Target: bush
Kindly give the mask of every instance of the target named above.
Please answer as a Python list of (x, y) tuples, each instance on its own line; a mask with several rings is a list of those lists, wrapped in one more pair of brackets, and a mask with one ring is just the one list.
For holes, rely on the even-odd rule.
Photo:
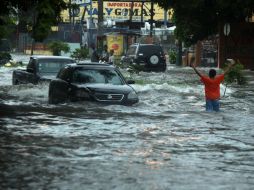
[(244, 68), (244, 67), (238, 60), (238, 63), (230, 69), (230, 71), (225, 75), (225, 79), (224, 81), (228, 84), (232, 83), (236, 83), (240, 85), (243, 85), (247, 83), (247, 80), (245, 76), (244, 78), (243, 72), (242, 72)]
[(48, 44), (48, 48), (52, 51), (53, 55), (59, 56), (61, 55), (61, 51), (64, 51), (66, 53), (70, 51), (70, 48), (68, 44), (64, 42), (60, 41), (53, 41)]
[(137, 75), (140, 71), (144, 70), (144, 66), (136, 64), (131, 64), (130, 66), (129, 64), (127, 71), (128, 69), (128, 72), (132, 73), (136, 73)]
[(86, 59), (88, 57), (89, 53), (89, 49), (87, 48), (83, 48), (79, 49), (80, 48), (76, 49), (75, 50), (71, 55), (71, 57), (75, 59), (76, 60), (81, 61), (79, 60)]
[(170, 64), (175, 64), (176, 62), (176, 57), (177, 59), (176, 55), (177, 57), (176, 52), (177, 51), (171, 50), (169, 52), (169, 60)]
[(11, 53), (5, 52), (0, 52), (0, 65), (3, 65), (10, 61), (12, 58), (10, 54)]

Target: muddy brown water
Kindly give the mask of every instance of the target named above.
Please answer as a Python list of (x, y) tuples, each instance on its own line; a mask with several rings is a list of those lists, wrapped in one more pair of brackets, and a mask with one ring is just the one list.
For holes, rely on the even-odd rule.
[[(48, 105), (47, 100), (48, 85), (35, 86), (31, 85), (11, 86), (11, 79), (12, 68), (0, 68), (0, 102), (1, 106), (0, 127), (0, 189), (69, 189), (85, 189), (150, 190), (195, 190), (199, 189), (220, 190), (252, 190), (254, 186), (254, 111), (253, 84), (242, 87), (236, 86), (227, 86), (226, 95), (221, 100), (221, 113), (208, 113), (204, 111), (204, 103), (203, 88), (194, 72), (189, 68), (181, 68), (170, 66), (166, 73), (143, 73), (131, 75), (123, 70), (124, 76), (133, 78), (140, 83), (133, 86), (139, 94), (140, 102), (133, 106), (103, 105), (87, 102), (69, 103), (57, 105)], [(221, 85), (224, 93), (225, 86)]]

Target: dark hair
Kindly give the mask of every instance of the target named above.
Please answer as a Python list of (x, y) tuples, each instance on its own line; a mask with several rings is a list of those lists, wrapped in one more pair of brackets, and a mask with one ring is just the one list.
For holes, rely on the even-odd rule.
[(210, 69), (209, 73), (209, 77), (212, 78), (214, 78), (216, 75), (216, 70), (214, 69)]

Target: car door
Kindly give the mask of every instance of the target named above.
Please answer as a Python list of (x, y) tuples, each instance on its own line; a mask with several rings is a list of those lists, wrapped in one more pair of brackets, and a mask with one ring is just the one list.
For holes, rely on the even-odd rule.
[(125, 58), (124, 56), (123, 63), (126, 64), (131, 64), (133, 63), (136, 56), (137, 50), (137, 46), (135, 45), (131, 46), (130, 46), (127, 52)]

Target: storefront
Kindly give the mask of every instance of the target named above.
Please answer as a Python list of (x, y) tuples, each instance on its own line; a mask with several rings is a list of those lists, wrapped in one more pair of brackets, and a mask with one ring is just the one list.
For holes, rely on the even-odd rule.
[[(92, 4), (89, 4), (90, 0), (74, 0), (72, 1), (80, 5), (75, 11), (71, 11), (71, 16), (69, 10), (65, 10), (62, 14), (62, 20), (66, 23), (71, 23), (74, 25), (78, 23), (83, 23), (83, 35), (82, 39), (87, 41), (80, 42), (89, 46), (90, 47), (92, 43), (97, 46), (98, 50), (101, 52), (103, 45), (107, 44), (109, 48), (111, 45), (109, 39), (116, 38), (118, 39), (121, 35), (121, 43), (114, 46), (115, 50), (117, 47), (116, 53), (120, 55), (124, 53), (123, 49), (126, 49), (131, 42), (135, 42), (136, 38), (142, 34), (141, 29), (144, 25), (145, 22), (149, 22), (151, 19), (151, 3), (148, 1), (138, 1), (134, 2), (118, 1), (103, 1), (103, 30), (102, 34), (98, 34), (98, 14), (99, 14), (97, 1), (92, 1)], [(153, 20), (158, 22), (159, 20), (162, 24), (165, 20), (165, 18), (169, 18), (169, 15), (165, 15), (165, 11), (156, 4), (153, 4)], [(111, 36), (116, 35), (113, 37)]]
[[(151, 17), (150, 8), (151, 10), (151, 3), (149, 2), (133, 2), (133, 9), (132, 7), (132, 3), (130, 2), (103, 1), (103, 14), (104, 20), (129, 20), (130, 18), (131, 12), (132, 14), (132, 20), (135, 21), (140, 21), (142, 16), (143, 17), (143, 21), (148, 21)], [(90, 2), (86, 0), (77, 0), (73, 2), (75, 2), (80, 5), (79, 8), (75, 9), (76, 10), (71, 12), (73, 13), (71, 16), (73, 16), (75, 22), (82, 20), (82, 17), (86, 6), (86, 12), (84, 16), (84, 19), (94, 18), (96, 20), (98, 17), (98, 2), (96, 1), (92, 1), (92, 4), (86, 3), (84, 2)], [(154, 17), (153, 15), (154, 20), (158, 21), (159, 20), (163, 21), (165, 16), (164, 14), (164, 10), (156, 4), (154, 4)], [(62, 20), (65, 22), (73, 22), (70, 19), (70, 10), (66, 10), (62, 12)]]

